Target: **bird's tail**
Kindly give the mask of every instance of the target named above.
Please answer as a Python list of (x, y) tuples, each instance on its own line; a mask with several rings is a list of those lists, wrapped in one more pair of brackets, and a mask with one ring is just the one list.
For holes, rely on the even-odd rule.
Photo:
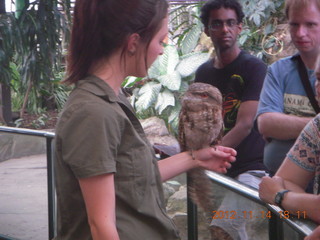
[(212, 217), (212, 213), (216, 208), (214, 199), (213, 188), (213, 184), (209, 177), (206, 174), (204, 169), (198, 168), (197, 169), (193, 169), (188, 172), (190, 180), (190, 183), (188, 187), (189, 196), (194, 203), (203, 210), (206, 216), (211, 223)]

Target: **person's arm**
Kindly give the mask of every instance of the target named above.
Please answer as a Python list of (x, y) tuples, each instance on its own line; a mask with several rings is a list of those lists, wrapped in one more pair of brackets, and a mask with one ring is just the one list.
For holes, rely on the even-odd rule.
[(280, 177), (284, 180), (284, 184), (285, 188), (293, 191), (302, 193), (305, 192), (305, 189), (310, 181), (313, 177), (314, 176), (314, 172), (308, 171), (299, 166), (291, 160), (286, 157), (282, 164), (279, 168), (275, 175)]
[(221, 173), (226, 173), (227, 169), (231, 167), (230, 163), (235, 161), (236, 151), (231, 148), (220, 146), (213, 148), (207, 148), (196, 151), (193, 151), (193, 155), (194, 159), (192, 158), (191, 153), (187, 152), (183, 152), (173, 156), (157, 162), (158, 164), (162, 180), (165, 181), (169, 179), (187, 171), (194, 168), (200, 167)]
[[(306, 193), (290, 191), (285, 194), (281, 204), (283, 208), (293, 214), (297, 214), (297, 212), (306, 212), (306, 217), (320, 224), (320, 198), (318, 195)], [(263, 177), (263, 178), (259, 186), (259, 197), (267, 203), (271, 204), (275, 204), (274, 200), (277, 192), (287, 189), (284, 184), (283, 179), (277, 176), (272, 178), (268, 177)]]
[(318, 226), (310, 235), (304, 238), (304, 240), (320, 240), (320, 226)]
[(262, 200), (270, 204), (275, 204), (274, 200), (277, 192), (286, 189), (291, 191), (285, 194), (281, 204), (284, 209), (294, 214), (305, 211), (308, 218), (320, 223), (320, 197), (317, 195), (307, 193), (306, 194), (304, 190), (308, 183), (313, 177), (314, 173), (306, 170), (300, 167), (287, 158), (285, 160), (277, 172), (275, 177), (272, 178), (268, 177), (263, 177), (259, 187), (259, 195)]
[(258, 104), (258, 101), (246, 101), (242, 103), (241, 104), (238, 111), (236, 123), (234, 127), (223, 137), (221, 145), (235, 148), (236, 147), (241, 143), (243, 139), (249, 135), (251, 131), (253, 126), (256, 113)]
[(313, 194), (305, 193), (304, 189), (305, 189), (310, 181), (314, 177), (314, 172), (308, 171), (302, 168), (289, 159), (287, 157), (284, 162), (280, 167), (276, 174), (278, 176), (284, 179), (284, 185), (285, 189), (292, 190), (286, 194), (282, 202), (282, 206), (287, 210), (293, 212), (302, 211), (306, 211), (307, 217), (319, 223), (320, 223), (320, 196)]
[(90, 227), (91, 233), (94, 240), (120, 240), (116, 227), (115, 206), (115, 197), (114, 178), (114, 174), (110, 173), (93, 177), (79, 179), (81, 189), (84, 199), (88, 216), (88, 220)]
[(310, 117), (302, 117), (290, 115), (278, 112), (266, 112), (257, 117), (259, 131), (265, 138), (269, 138), (269, 137), (282, 140), (296, 139), (299, 135), (302, 130), (306, 125), (312, 118)]

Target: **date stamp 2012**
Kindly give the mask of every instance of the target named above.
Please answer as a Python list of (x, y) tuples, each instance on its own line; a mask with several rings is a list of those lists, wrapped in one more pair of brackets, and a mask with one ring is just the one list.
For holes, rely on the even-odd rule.
[[(272, 211), (256, 211), (258, 212), (250, 211), (238, 211), (234, 210), (228, 211), (223, 211), (219, 210), (221, 211), (212, 211), (213, 214), (212, 219), (263, 219), (270, 219), (275, 216), (270, 212)], [(279, 217), (285, 219), (294, 219), (292, 218), (301, 219), (306, 219), (307, 217), (306, 211), (302, 211), (298, 210), (298, 211), (291, 213), (288, 211), (279, 211)]]

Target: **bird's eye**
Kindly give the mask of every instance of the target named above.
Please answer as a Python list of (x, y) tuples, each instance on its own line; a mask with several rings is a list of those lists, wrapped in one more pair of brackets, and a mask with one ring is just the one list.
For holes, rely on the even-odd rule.
[(201, 93), (199, 94), (201, 98), (208, 98), (208, 95), (205, 93)]

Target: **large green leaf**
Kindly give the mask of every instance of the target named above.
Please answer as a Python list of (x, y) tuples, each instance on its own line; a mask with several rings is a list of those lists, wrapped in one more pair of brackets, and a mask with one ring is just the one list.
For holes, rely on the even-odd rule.
[(156, 79), (163, 74), (166, 74), (166, 69), (161, 69), (161, 63), (159, 58), (160, 58), (159, 56), (149, 68), (148, 71), (148, 77), (151, 79)]
[(125, 88), (129, 88), (135, 86), (133, 85), (140, 81), (143, 79), (141, 78), (136, 77), (130, 76), (126, 78), (122, 84), (123, 87)]
[(146, 109), (152, 105), (156, 100), (161, 89), (161, 84), (153, 82), (147, 82), (139, 91), (139, 98), (136, 102), (135, 105), (138, 110), (142, 109), (142, 110)]
[(175, 104), (175, 98), (173, 93), (168, 90), (166, 90), (162, 92), (158, 95), (157, 101), (155, 107), (155, 108), (159, 113), (161, 115), (163, 111), (164, 110), (169, 106), (174, 106)]
[(180, 72), (175, 71), (174, 72), (164, 75), (160, 76), (158, 79), (161, 84), (169, 89), (169, 90), (176, 91), (180, 89), (181, 81), (181, 77), (179, 73)]
[(188, 54), (192, 52), (194, 50), (198, 43), (200, 36), (202, 32), (202, 28), (200, 24), (194, 24), (191, 29), (187, 32), (181, 43), (181, 49), (182, 55)]
[(152, 78), (157, 78), (162, 75), (170, 74), (170, 73), (174, 72), (174, 71), (176, 67), (179, 62), (179, 55), (177, 50), (176, 47), (175, 47), (171, 45), (167, 45), (164, 49), (164, 53), (158, 57), (156, 61), (153, 63), (148, 72), (149, 77)]
[(199, 66), (205, 62), (209, 59), (210, 55), (209, 53), (194, 53), (190, 54), (181, 59), (181, 60), (177, 67), (177, 70), (183, 78), (189, 76), (195, 72)]

